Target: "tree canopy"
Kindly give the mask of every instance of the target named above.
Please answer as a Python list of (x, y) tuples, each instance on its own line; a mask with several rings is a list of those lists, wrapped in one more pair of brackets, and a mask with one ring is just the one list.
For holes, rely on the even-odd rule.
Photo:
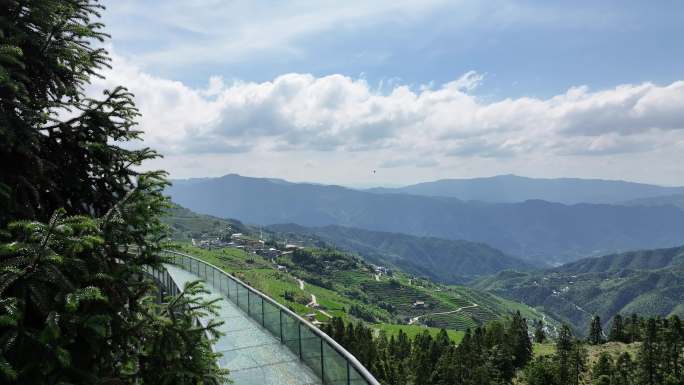
[(196, 317), (214, 312), (212, 303), (201, 300), (202, 285), (190, 284), (179, 296), (159, 298), (157, 286), (145, 273), (163, 262), (158, 253), (167, 234), (159, 219), (169, 205), (162, 192), (167, 184), (164, 171), (140, 172), (139, 165), (160, 155), (138, 144), (142, 133), (134, 128), (139, 114), (132, 95), (123, 86), (104, 91), (100, 96), (88, 96), (89, 82), (111, 63), (103, 44), (108, 37), (98, 19), (104, 8), (95, 0), (3, 0), (0, 18), (0, 220), (0, 382), (10, 384), (219, 384), (227, 374), (216, 366), (216, 355), (210, 349), (210, 338), (216, 335), (216, 323), (205, 327), (197, 324)]

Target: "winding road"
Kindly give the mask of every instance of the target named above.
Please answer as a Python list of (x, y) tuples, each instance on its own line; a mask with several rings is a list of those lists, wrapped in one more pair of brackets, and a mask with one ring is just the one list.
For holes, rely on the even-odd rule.
[(408, 324), (411, 325), (415, 323), (421, 318), (426, 316), (435, 315), (443, 315), (456, 313), (461, 311), (465, 309), (478, 307), (479, 305), (475, 303), (473, 305), (465, 306), (452, 311), (442, 312), (432, 313), (428, 313), (420, 316), (414, 317), (410, 319)]

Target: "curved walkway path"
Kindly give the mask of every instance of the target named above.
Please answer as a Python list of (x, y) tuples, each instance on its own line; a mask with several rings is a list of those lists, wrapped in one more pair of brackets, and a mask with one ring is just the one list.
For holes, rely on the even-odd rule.
[[(300, 359), (256, 321), (250, 317), (234, 303), (223, 295), (209, 283), (205, 282), (206, 289), (210, 291), (208, 298), (220, 297), (222, 299), (217, 303), (220, 307), (218, 319), (226, 322), (218, 329), (225, 334), (214, 344), (214, 349), (222, 354), (219, 365), (230, 370), (229, 377), (235, 385), (319, 385), (322, 381)], [(175, 265), (164, 265), (177, 285), (182, 288), (186, 282), (200, 280), (198, 276)]]

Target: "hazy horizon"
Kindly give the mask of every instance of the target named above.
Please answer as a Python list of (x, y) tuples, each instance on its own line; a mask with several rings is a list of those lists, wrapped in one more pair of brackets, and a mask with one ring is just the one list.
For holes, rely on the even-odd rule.
[(393, 188), (404, 187), (424, 183), (448, 180), (462, 180), (489, 179), (508, 176), (531, 179), (540, 180), (577, 179), (584, 180), (620, 182), (644, 184), (662, 187), (684, 187), (684, 185), (673, 185), (653, 183), (624, 179), (589, 178), (569, 176), (549, 177), (534, 177), (526, 175), (512, 174), (499, 174), (468, 177), (447, 177), (436, 179), (417, 180), (413, 182), (396, 184), (374, 184), (370, 181), (368, 184), (358, 183), (345, 184), (332, 182), (330, 183), (314, 180), (303, 179), (299, 180), (284, 178), (276, 176), (254, 175), (248, 175), (237, 172), (229, 172), (221, 175), (200, 176), (196, 176), (180, 178), (171, 177), (171, 180), (187, 180), (198, 179), (219, 178), (231, 175), (236, 175), (242, 177), (261, 179), (279, 179), (293, 183), (328, 185), (334, 185), (351, 188), (360, 189), (366, 189), (378, 187), (381, 188)]

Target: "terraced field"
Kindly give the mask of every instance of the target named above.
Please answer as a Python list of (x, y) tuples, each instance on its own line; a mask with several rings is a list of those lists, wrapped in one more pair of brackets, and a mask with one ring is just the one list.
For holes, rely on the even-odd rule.
[[(505, 300), (486, 293), (460, 286), (443, 286), (427, 280), (414, 278), (396, 270), (392, 277), (374, 275), (371, 267), (354, 255), (346, 259), (338, 251), (317, 250), (304, 263), (289, 256), (280, 256), (275, 263), (287, 266), (288, 271), (279, 271), (271, 260), (233, 248), (206, 250), (183, 244), (180, 250), (205, 260), (239, 277), (301, 315), (314, 314), (317, 321), (326, 322), (330, 319), (325, 314), (341, 317), (349, 321), (363, 320), (377, 324), (379, 329), (396, 332), (400, 329), (416, 334), (426, 329), (435, 332), (442, 328), (450, 330), (452, 334), (504, 317), (519, 309), (528, 320), (542, 318), (540, 314), (522, 304)], [(311, 295), (315, 296), (321, 308), (317, 309), (309, 304)], [(306, 281), (304, 290), (299, 286), (298, 278)], [(413, 307), (416, 301), (423, 301), (425, 305)], [(345, 266), (343, 270), (335, 266)]]
[[(447, 311), (456, 309), (456, 307), (431, 295), (427, 292), (410, 286), (406, 286), (402, 284), (395, 284), (385, 281), (384, 282), (370, 281), (362, 284), (362, 289), (373, 301), (381, 301), (391, 303), (397, 310), (397, 315), (405, 317), (413, 317), (429, 313)], [(423, 301), (426, 305), (421, 308), (416, 308), (412, 305), (417, 301)]]
[(440, 328), (458, 330), (464, 330), (478, 326), (481, 323), (474, 320), (469, 316), (461, 312), (445, 314), (430, 315), (425, 318), (424, 323), (425, 323), (433, 327)]

